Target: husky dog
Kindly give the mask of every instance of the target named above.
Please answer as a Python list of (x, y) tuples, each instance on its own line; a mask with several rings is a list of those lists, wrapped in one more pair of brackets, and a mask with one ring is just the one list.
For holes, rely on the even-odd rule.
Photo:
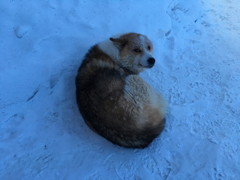
[(152, 56), (153, 46), (151, 42), (145, 35), (134, 33), (128, 33), (113, 37), (105, 41), (93, 46), (86, 55), (78, 71), (76, 79), (76, 92), (78, 107), (85, 121), (90, 128), (113, 143), (121, 146), (133, 148), (143, 148), (149, 145), (155, 137), (157, 137), (164, 128), (165, 105), (164, 101), (160, 95), (138, 75), (143, 70), (154, 66), (155, 60)]

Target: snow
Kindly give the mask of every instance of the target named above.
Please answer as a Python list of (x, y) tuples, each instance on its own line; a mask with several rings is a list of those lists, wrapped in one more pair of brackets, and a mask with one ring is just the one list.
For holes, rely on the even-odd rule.
[[(29, 1), (25, 0), (1, 0), (0, 5), (0, 149), (0, 179), (100, 179), (116, 179), (197, 180), (235, 180), (240, 179), (240, 101), (239, 94), (240, 82), (240, 0), (198, 0), (192, 1), (178, 0), (126, 1), (118, 0), (114, 1), (56, 0)], [(156, 65), (140, 75), (161, 93), (168, 102), (168, 112), (166, 120), (166, 126), (162, 134), (146, 149), (126, 149), (112, 144), (90, 130), (84, 122), (77, 108), (75, 97), (75, 75), (84, 55), (92, 45), (113, 35), (126, 32), (137, 32), (145, 34), (154, 42)]]

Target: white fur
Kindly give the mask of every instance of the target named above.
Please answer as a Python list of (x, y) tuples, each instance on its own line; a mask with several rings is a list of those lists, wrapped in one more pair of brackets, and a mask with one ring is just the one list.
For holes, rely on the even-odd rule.
[(143, 55), (140, 60), (140, 64), (145, 67), (148, 67), (149, 63), (148, 65), (148, 59), (152, 57), (153, 56), (149, 53), (145, 51)]
[[(151, 106), (153, 108), (160, 109), (158, 110), (162, 113), (160, 114), (165, 114), (165, 106), (163, 98), (158, 94), (156, 90), (149, 85), (140, 77), (136, 75), (129, 75), (126, 79), (126, 83), (124, 87), (124, 97), (130, 100), (128, 101), (134, 102), (136, 108), (133, 110), (140, 109), (140, 111), (138, 112), (133, 112), (141, 115), (139, 117), (137, 120), (137, 124), (141, 127), (146, 123), (144, 116), (146, 115), (146, 112), (144, 112), (144, 106), (147, 105)], [(143, 118), (140, 117), (142, 116)]]
[(140, 41), (143, 46), (146, 42), (145, 41), (145, 40), (144, 36), (141, 35), (140, 37)]
[(140, 42), (142, 46), (144, 49), (143, 48), (144, 54), (142, 56), (140, 60), (140, 64), (145, 67), (148, 67), (149, 63), (148, 65), (148, 59), (152, 57), (152, 53), (150, 53), (146, 46), (146, 40), (144, 36), (140, 36)]
[(113, 60), (117, 61), (119, 58), (119, 51), (115, 45), (114, 45), (112, 41), (108, 39), (109, 40), (104, 41), (99, 43), (98, 46), (103, 52), (110, 56)]
[(151, 105), (153, 107), (162, 109), (164, 111), (162, 108), (164, 102), (162, 98), (157, 92), (156, 90), (149, 85), (140, 77), (136, 75), (129, 75), (126, 79), (126, 83), (124, 87), (124, 91), (128, 97), (130, 95), (132, 100), (133, 98), (137, 105), (141, 106), (146, 103)]

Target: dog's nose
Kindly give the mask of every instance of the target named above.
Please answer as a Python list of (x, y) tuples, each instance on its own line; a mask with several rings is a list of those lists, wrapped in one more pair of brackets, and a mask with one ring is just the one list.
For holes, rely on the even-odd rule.
[(153, 66), (155, 62), (155, 59), (152, 57), (148, 59), (148, 61), (149, 65)]

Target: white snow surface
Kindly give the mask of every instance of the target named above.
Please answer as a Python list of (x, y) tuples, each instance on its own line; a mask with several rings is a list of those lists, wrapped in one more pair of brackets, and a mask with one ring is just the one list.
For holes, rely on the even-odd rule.
[[(149, 1), (139, 0), (103, 0), (99, 1), (91, 0), (0, 0), (0, 176), (0, 180), (45, 179), (122, 180), (240, 180), (240, 16), (240, 0), (153, 0)], [(77, 107), (75, 93), (75, 77), (79, 66), (86, 52), (92, 45), (113, 35), (127, 32), (138, 32), (146, 35), (154, 42), (156, 65), (151, 69), (146, 70), (141, 76), (161, 93), (168, 103), (168, 111), (166, 119), (166, 126), (162, 134), (148, 147), (144, 149), (128, 149), (116, 146), (90, 130), (84, 122)]]

